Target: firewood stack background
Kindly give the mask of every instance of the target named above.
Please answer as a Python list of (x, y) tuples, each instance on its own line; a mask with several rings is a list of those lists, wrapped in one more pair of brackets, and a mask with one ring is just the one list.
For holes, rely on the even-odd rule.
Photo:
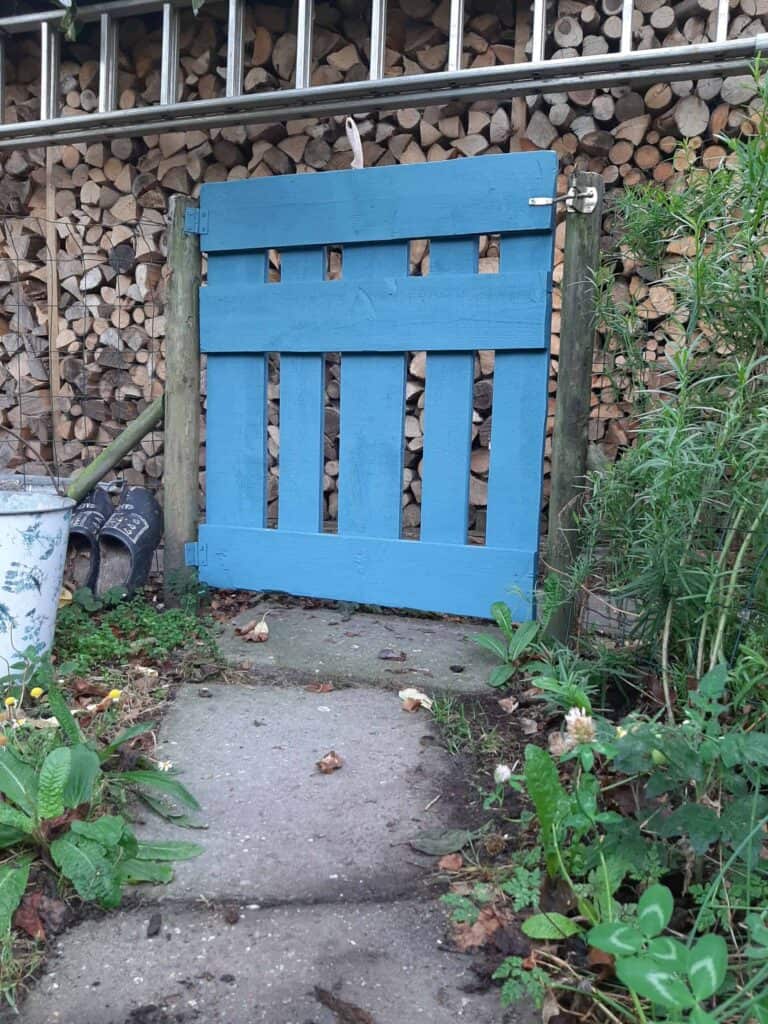
[[(56, 147), (0, 155), (0, 423), (23, 436), (27, 443), (0, 431), (0, 472), (42, 473), (42, 459), (67, 476), (91, 459), (164, 388), (166, 214), (171, 194), (196, 195), (201, 183), (348, 168), (351, 156), (341, 117), (178, 133)], [(560, 195), (576, 167), (602, 173), (609, 194), (604, 243), (612, 249), (610, 191), (651, 180), (670, 186), (693, 160), (713, 168), (728, 155), (720, 136), (751, 131), (755, 86), (748, 76), (541, 95), (507, 102), (458, 103), (357, 116), (367, 167), (551, 148), (561, 157)], [(386, 75), (416, 74), (444, 69), (447, 53), (448, 1), (394, 0), (389, 6)], [(313, 85), (367, 78), (368, 2), (339, 0), (316, 6)], [(290, 87), (295, 65), (295, 10), (256, 3), (247, 14), (245, 90), (251, 92)], [(465, 67), (522, 62), (530, 48), (530, 10), (509, 0), (477, 0), (469, 5), (464, 37)], [(560, 0), (549, 9), (548, 56), (569, 58), (619, 49), (621, 0)], [(183, 100), (223, 95), (226, 50), (222, 21), (208, 4), (198, 17), (183, 14), (179, 90)], [(594, 459), (613, 459), (631, 440), (633, 426), (627, 380), (602, 342), (595, 352), (590, 430)], [(633, 31), (635, 48), (691, 44), (714, 38), (715, 0), (635, 0)], [(160, 16), (145, 16), (120, 22), (119, 107), (125, 109), (159, 101)], [(413, 353), (408, 363), (402, 522), (409, 531), (419, 527), (425, 354)], [(493, 406), (493, 353), (476, 356), (470, 527), (482, 535), (487, 488), (488, 447)], [(651, 372), (664, 353), (664, 320), (674, 307), (673, 294), (618, 252), (615, 289), (637, 301), (651, 328), (643, 354)], [(62, 45), (61, 93), (65, 116), (97, 108), (98, 44), (93, 27), (85, 24), (76, 42)], [(14, 36), (9, 51), (6, 121), (34, 120), (39, 112), (39, 42), (35, 36)], [(325, 518), (335, 519), (337, 505), (339, 358), (327, 356)], [(162, 431), (147, 437), (120, 472), (126, 480), (161, 487), (163, 464)], [(564, 215), (560, 211), (555, 250), (549, 422), (551, 432), (559, 342)], [(729, 38), (763, 32), (768, 24), (768, 0), (731, 0)], [(270, 519), (276, 511), (279, 435), (279, 368), (275, 360), (270, 388)], [(493, 236), (479, 239), (479, 272), (497, 272), (500, 242)], [(411, 242), (411, 273), (428, 273), (429, 240)], [(550, 437), (545, 450), (545, 501), (548, 488)], [(54, 342), (49, 359), (49, 323)]]

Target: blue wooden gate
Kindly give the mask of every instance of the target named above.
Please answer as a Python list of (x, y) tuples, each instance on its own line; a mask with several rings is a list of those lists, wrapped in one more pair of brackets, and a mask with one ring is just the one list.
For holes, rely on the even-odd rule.
[[(208, 258), (208, 283), (201, 290), (201, 339), (207, 358), (207, 511), (198, 542), (188, 553), (203, 581), (218, 587), (270, 590), (381, 605), (484, 616), (494, 600), (508, 598), (518, 619), (529, 618), (536, 571), (548, 378), (553, 207), (529, 205), (529, 198), (554, 195), (556, 155), (546, 152), (204, 185), (195, 225)], [(496, 350), (485, 545), (468, 543), (468, 522), (474, 351)], [(420, 539), (401, 537), (406, 357), (413, 350), (427, 350)], [(341, 353), (338, 533), (322, 532), (324, 353)], [(268, 353), (280, 353), (279, 499), (277, 528), (266, 527)], [(478, 235), (500, 233), (500, 269), (498, 274), (478, 274)], [(430, 239), (429, 274), (409, 276), (409, 239)], [(342, 245), (342, 280), (326, 280), (326, 247)], [(281, 252), (281, 281), (268, 282), (268, 249)]]

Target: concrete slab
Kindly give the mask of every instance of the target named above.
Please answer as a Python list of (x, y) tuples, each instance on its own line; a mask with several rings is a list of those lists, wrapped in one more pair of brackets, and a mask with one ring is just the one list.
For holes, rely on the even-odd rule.
[[(491, 623), (358, 612), (350, 613), (324, 608), (309, 609), (264, 604), (237, 617), (219, 639), (220, 649), (228, 660), (253, 669), (257, 681), (281, 684), (325, 680), (338, 684), (364, 684), (392, 689), (416, 686), (429, 692), (470, 693), (487, 693), (487, 679), (495, 663), (491, 655), (472, 642), (472, 636), (479, 632), (497, 632), (496, 626)], [(268, 611), (269, 641), (259, 644), (245, 641), (235, 635), (235, 627)]]
[[(146, 938), (150, 908), (83, 924), (60, 939), (44, 975), (21, 1010), (24, 1024), (279, 1024), (425, 1024), (533, 1022), (533, 1010), (501, 1011), (497, 989), (478, 995), (463, 991), (476, 981), (469, 958), (440, 948), (445, 916), (436, 905), (412, 901), (391, 905), (363, 904), (276, 908), (268, 911), (242, 907), (236, 925), (225, 924), (220, 910), (163, 906), (160, 934)], [(316, 998), (316, 986), (360, 1010), (359, 1014), (338, 1015)]]
[[(191, 835), (151, 817), (142, 831), (148, 837), (199, 838), (206, 850), (201, 858), (177, 865), (175, 882), (157, 889), (158, 898), (242, 897), (261, 903), (389, 898), (413, 892), (433, 860), (415, 853), (406, 842), (425, 828), (467, 826), (466, 794), (457, 781), (456, 765), (438, 744), (432, 720), (425, 712), (405, 713), (395, 693), (369, 689), (344, 689), (324, 694), (274, 687), (214, 686), (208, 699), (201, 698), (197, 687), (184, 688), (163, 721), (159, 756), (170, 759), (182, 772), (181, 778), (200, 801), (208, 831)], [(315, 763), (332, 748), (344, 759), (343, 767), (329, 776), (317, 772)]]

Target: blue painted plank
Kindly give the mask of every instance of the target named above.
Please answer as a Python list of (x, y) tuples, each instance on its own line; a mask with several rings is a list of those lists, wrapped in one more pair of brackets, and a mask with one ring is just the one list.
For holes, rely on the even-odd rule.
[[(538, 549), (549, 365), (550, 310), (548, 305), (543, 340), (546, 347), (542, 352), (497, 353), (494, 366), (494, 383), (486, 535), (486, 543), (492, 546), (513, 546), (534, 552)], [(533, 265), (549, 265), (552, 258), (553, 236), (502, 237), (500, 262), (518, 264), (524, 260)]]
[[(367, 353), (363, 354), (343, 352), (341, 369), (338, 534), (374, 537), (400, 537), (403, 468), (405, 383), (405, 357), (402, 352), (396, 355)], [(408, 247), (403, 242), (344, 247), (342, 276), (349, 280), (386, 275), (408, 274)]]
[(232, 356), (210, 356), (207, 361), (206, 500), (206, 518), (209, 523), (240, 525), (264, 526), (266, 513), (267, 433), (267, 357), (259, 354)]
[[(430, 352), (427, 357), (425, 395), (424, 448), (422, 468), (422, 505), (420, 537), (424, 541), (463, 544), (467, 542), (474, 371), (474, 356), (472, 352)], [(439, 280), (444, 276), (459, 273), (476, 274), (478, 263), (478, 240), (474, 238), (431, 241), (429, 278)]]
[(492, 156), (419, 165), (372, 168), (352, 174), (346, 171), (307, 175), (284, 175), (266, 179), (203, 185), (201, 192), (201, 211), (208, 214), (208, 228), (200, 243), (207, 252), (386, 240), (441, 237), (504, 231), (547, 230), (551, 223), (552, 208), (528, 206), (529, 197), (554, 195), (558, 159), (552, 151)]
[[(324, 355), (280, 353), (280, 418), (278, 528), (308, 533), (322, 529), (323, 470), (324, 361)], [(281, 254), (281, 281), (286, 282), (323, 280), (325, 266), (325, 250), (321, 247), (309, 249), (288, 250)], [(286, 324), (292, 324), (296, 309), (287, 305), (283, 313)]]
[(415, 541), (211, 526), (203, 524), (200, 530), (200, 579), (213, 587), (279, 590), (295, 594), (322, 596), (327, 598), (483, 617), (488, 617), (491, 603), (502, 598), (509, 601), (515, 621), (530, 619), (532, 606), (516, 592), (532, 593), (535, 556), (531, 552), (467, 545), (446, 545)]
[[(245, 283), (217, 275), (201, 293), (201, 335), (203, 351), (369, 351), (501, 349), (541, 348), (548, 308), (551, 302), (551, 276), (545, 264), (534, 270), (515, 268), (513, 273), (496, 275), (454, 272), (417, 277), (377, 275), (367, 266), (361, 280), (350, 280), (345, 258), (342, 281), (286, 282), (277, 284)], [(215, 267), (220, 257), (212, 256), (208, 264)], [(476, 240), (466, 239), (461, 244), (476, 246)], [(283, 260), (288, 259), (291, 250), (283, 250)]]

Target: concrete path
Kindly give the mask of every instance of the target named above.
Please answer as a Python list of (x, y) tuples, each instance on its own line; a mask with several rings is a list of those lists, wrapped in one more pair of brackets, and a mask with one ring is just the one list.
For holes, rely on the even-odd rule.
[[(161, 733), (161, 756), (172, 760), (202, 805), (207, 832), (182, 832), (152, 819), (140, 828), (145, 837), (197, 838), (206, 848), (201, 858), (178, 865), (173, 884), (142, 891), (144, 906), (80, 925), (60, 938), (43, 976), (23, 1008), (21, 1019), (29, 1024), (321, 1024), (493, 1024), (530, 1018), (530, 1008), (501, 1012), (497, 989), (475, 995), (472, 958), (450, 951), (444, 943), (445, 917), (430, 883), (435, 859), (418, 854), (407, 844), (420, 830), (475, 824), (455, 765), (440, 746), (429, 714), (404, 712), (391, 689), (358, 686), (317, 694), (292, 684), (318, 679), (316, 658), (302, 677), (295, 650), (300, 622), (292, 615), (272, 623), (267, 655), (274, 660), (269, 685), (185, 687), (169, 710)], [(470, 665), (474, 652), (464, 637), (465, 627), (427, 621), (420, 640), (418, 619), (388, 621), (391, 646), (406, 652), (405, 666), (419, 645), (419, 665), (442, 665), (446, 642), (455, 664)], [(340, 769), (326, 776), (316, 770), (316, 762), (332, 749), (344, 760)], [(321, 679), (338, 678), (339, 666), (352, 663), (324, 653)], [(355, 616), (343, 624), (348, 632), (369, 637), (371, 624)], [(298, 664), (281, 680), (275, 665)], [(310, 628), (329, 629), (326, 612)], [(435, 677), (417, 680), (428, 692)], [(429, 652), (434, 636), (441, 651)]]

